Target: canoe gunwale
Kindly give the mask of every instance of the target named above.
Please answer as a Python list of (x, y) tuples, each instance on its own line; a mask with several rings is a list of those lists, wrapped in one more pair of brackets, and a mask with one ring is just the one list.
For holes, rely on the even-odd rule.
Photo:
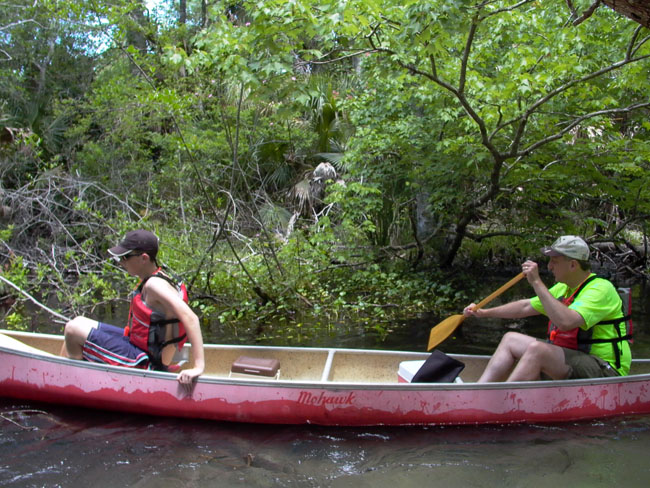
[[(619, 377), (561, 380), (515, 382), (509, 383), (412, 383), (386, 382), (346, 382), (315, 380), (305, 381), (268, 378), (254, 378), (246, 379), (221, 376), (201, 375), (196, 384), (223, 385), (234, 385), (279, 388), (294, 388), (298, 389), (315, 388), (323, 388), (339, 390), (406, 390), (411, 391), (434, 390), (505, 390), (563, 388), (598, 385), (621, 384), (650, 381), (650, 373)], [(60, 364), (75, 368), (88, 369), (113, 373), (130, 377), (163, 379), (176, 382), (176, 373), (131, 368), (71, 359), (49, 354), (24, 351), (0, 345), (0, 352), (23, 357), (43, 362)], [(301, 348), (270, 346), (246, 346), (247, 349), (258, 349), (262, 351), (268, 351), (272, 349), (286, 351), (294, 350), (301, 351), (331, 351), (350, 353), (359, 352), (373, 354), (403, 354), (409, 358), (415, 353), (402, 351), (365, 350), (328, 348)], [(449, 354), (456, 359), (484, 357), (486, 356)], [(637, 364), (650, 364), (650, 359), (634, 359)], [(239, 346), (215, 346), (226, 349)]]

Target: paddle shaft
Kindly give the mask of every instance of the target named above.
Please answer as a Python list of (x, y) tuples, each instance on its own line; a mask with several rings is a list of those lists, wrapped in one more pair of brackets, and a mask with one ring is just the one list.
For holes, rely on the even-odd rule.
[[(449, 317), (431, 329), (427, 350), (431, 350), (450, 336), (453, 332), (464, 320), (464, 315), (460, 314)], [(484, 299), (475, 306), (474, 310), (478, 310), (500, 295), (515, 284), (521, 280), (524, 276), (523, 272), (522, 272)]]
[(474, 308), (475, 311), (481, 308), (486, 305), (494, 299), (510, 288), (519, 281), (526, 275), (522, 272), (516, 276), (509, 281), (487, 297), (478, 303)]

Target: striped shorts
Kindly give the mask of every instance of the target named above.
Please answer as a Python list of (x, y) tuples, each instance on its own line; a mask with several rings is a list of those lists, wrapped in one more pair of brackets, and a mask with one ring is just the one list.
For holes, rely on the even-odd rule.
[(83, 358), (89, 361), (109, 364), (119, 366), (141, 368), (146, 369), (149, 365), (149, 361), (147, 353), (130, 343), (129, 338), (124, 335), (124, 329), (108, 324), (100, 322), (97, 328), (93, 328), (89, 334), (83, 348)]

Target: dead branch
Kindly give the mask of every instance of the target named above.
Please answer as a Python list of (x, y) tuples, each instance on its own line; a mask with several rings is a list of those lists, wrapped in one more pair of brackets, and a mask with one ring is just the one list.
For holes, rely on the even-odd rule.
[(16, 285), (12, 282), (1, 275), (0, 276), (0, 280), (4, 282), (18, 291), (24, 295), (33, 302), (33, 303), (42, 308), (51, 314), (61, 319), (67, 321), (71, 320), (69, 318), (51, 309), (40, 302), (27, 292)]

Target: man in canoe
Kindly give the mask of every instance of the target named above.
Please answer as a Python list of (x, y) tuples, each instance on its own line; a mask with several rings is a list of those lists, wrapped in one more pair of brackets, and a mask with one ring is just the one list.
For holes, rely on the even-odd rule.
[(175, 349), (189, 339), (192, 346), (192, 368), (179, 371), (178, 381), (183, 384), (189, 384), (204, 371), (204, 356), (203, 341), (198, 318), (187, 303), (187, 293), (183, 284), (178, 283), (163, 272), (157, 263), (158, 239), (153, 233), (145, 230), (136, 230), (127, 233), (125, 237), (119, 244), (107, 250), (130, 275), (140, 277), (140, 283), (131, 295), (131, 302), (127, 327), (122, 328), (100, 322), (81, 316), (75, 318), (66, 324), (64, 333), (65, 341), (61, 354), (66, 357), (123, 366), (171, 371), (179, 368), (170, 365)]
[(548, 269), (553, 273), (556, 283), (549, 290), (540, 278), (537, 263), (530, 260), (525, 261), (522, 266), (524, 274), (537, 295), (529, 299), (523, 299), (492, 308), (475, 310), (474, 302), (463, 310), (465, 316), (517, 319), (542, 314), (549, 318), (549, 335), (547, 343), (522, 333), (510, 332), (505, 334), (479, 380), (483, 382), (536, 380), (546, 377), (557, 380), (564, 379), (603, 377), (625, 375), (630, 371), (631, 354), (621, 300), (616, 289), (608, 280), (598, 277), (590, 271), (589, 259), (590, 251), (585, 241), (578, 236), (561, 236), (551, 246), (541, 249), (542, 253), (550, 258)]

